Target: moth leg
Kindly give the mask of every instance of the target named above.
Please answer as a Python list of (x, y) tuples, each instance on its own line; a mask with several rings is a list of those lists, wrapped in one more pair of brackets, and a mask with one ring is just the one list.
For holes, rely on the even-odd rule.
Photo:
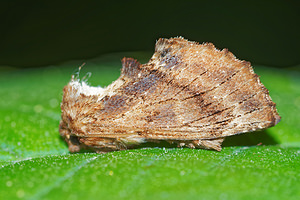
[(61, 137), (63, 137), (65, 141), (66, 141), (68, 145), (69, 151), (73, 153), (75, 152), (79, 152), (81, 148), (80, 145), (80, 143), (77, 137), (76, 136), (72, 136), (71, 133), (71, 132), (67, 127), (63, 121), (61, 121), (60, 125), (59, 130)]
[(92, 137), (83, 137), (79, 139), (79, 142), (82, 143), (83, 146), (84, 144), (86, 149), (91, 149), (97, 152), (98, 153), (105, 153), (113, 151), (123, 150), (127, 149), (127, 146), (121, 142), (120, 142), (114, 138), (110, 138)]
[(191, 148), (196, 148), (213, 149), (219, 151), (221, 151), (222, 148), (221, 145), (224, 140), (224, 138), (216, 138), (218, 139), (213, 139), (199, 140), (195, 140), (191, 142), (188, 146)]

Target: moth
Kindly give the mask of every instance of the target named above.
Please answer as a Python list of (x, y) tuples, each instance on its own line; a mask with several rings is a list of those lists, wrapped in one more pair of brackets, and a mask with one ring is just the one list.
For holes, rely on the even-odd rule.
[(83, 149), (91, 149), (99, 153), (103, 153), (118, 150), (124, 150), (149, 141), (167, 141), (171, 143), (176, 143), (181, 147), (212, 149), (220, 151), (223, 140), (229, 136), (268, 128), (277, 124), (281, 120), (274, 103), (269, 95), (268, 91), (260, 81), (259, 76), (253, 72), (250, 62), (238, 60), (228, 49), (219, 50), (211, 43), (205, 43), (201, 44), (189, 41), (181, 37), (166, 39), (160, 39), (156, 42), (155, 51), (148, 63), (142, 64), (132, 58), (123, 58), (121, 74), (117, 80), (105, 88), (90, 86), (85, 82), (73, 76), (70, 82), (64, 87), (61, 108), (62, 113), (59, 129), (60, 134), (68, 144), (70, 152), (77, 152)]

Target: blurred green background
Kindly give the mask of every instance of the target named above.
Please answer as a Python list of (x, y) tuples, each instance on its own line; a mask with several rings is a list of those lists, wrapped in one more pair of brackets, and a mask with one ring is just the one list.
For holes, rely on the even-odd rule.
[[(93, 199), (156, 199), (223, 199), (298, 200), (300, 195), (300, 122), (300, 48), (299, 28), (300, 22), (299, 1), (286, 0), (244, 1), (147, 1), (59, 1), (9, 0), (0, 2), (0, 152), (0, 199), (52, 199), (60, 200)], [(59, 135), (60, 107), (63, 88), (82, 63), (86, 61), (86, 65), (81, 71), (81, 78), (90, 71), (92, 75), (87, 82), (92, 85), (106, 86), (119, 77), (122, 57), (133, 57), (145, 63), (153, 53), (155, 41), (161, 37), (174, 37), (180, 36), (199, 42), (212, 42), (219, 48), (227, 48), (239, 58), (251, 61), (262, 82), (268, 89), (282, 119), (278, 125), (264, 131), (233, 136), (226, 139), (221, 152), (198, 149), (174, 148), (162, 143), (155, 148), (150, 145), (130, 150), (113, 152), (106, 154), (82, 153), (70, 154), (66, 144)]]
[(244, 1), (232, 0), (220, 1), (216, 0), (208, 1), (97, 1), (90, 0), (82, 1), (41, 1), (31, 0), (27, 1), (16, 0), (12, 1), (0, 1), (0, 22), (1, 26), (0, 37), (0, 65), (19, 67), (34, 67), (60, 63), (68, 60), (93, 58), (107, 53), (129, 51), (153, 51), (155, 42), (159, 37), (167, 37), (182, 36), (188, 39), (200, 42), (212, 42), (219, 48), (227, 48), (235, 54), (238, 58), (248, 60), (255, 64), (260, 64), (269, 66), (284, 67), (294, 66), (300, 64), (300, 43), (299, 30), (300, 22), (299, 1), (287, 0), (258, 0)]

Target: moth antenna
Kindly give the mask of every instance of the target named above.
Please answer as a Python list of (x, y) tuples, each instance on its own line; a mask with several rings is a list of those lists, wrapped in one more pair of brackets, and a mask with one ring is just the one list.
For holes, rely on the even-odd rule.
[(87, 82), (90, 77), (91, 77), (92, 73), (90, 72), (86, 73), (86, 74), (82, 79), (81, 81), (83, 82)]
[(80, 81), (80, 72), (82, 68), (86, 63), (85, 62), (81, 64), (78, 68), (73, 74), (71, 79), (73, 80), (71, 81)]

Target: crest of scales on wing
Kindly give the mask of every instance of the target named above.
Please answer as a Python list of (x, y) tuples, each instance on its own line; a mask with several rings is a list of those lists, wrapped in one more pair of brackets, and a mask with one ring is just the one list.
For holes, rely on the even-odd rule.
[(168, 39), (159, 39), (156, 44), (154, 54), (147, 64), (142, 64), (131, 58), (123, 58), (122, 63), (123, 67), (120, 77), (106, 88), (88, 86), (86, 83), (74, 78), (65, 87), (61, 106), (62, 118), (60, 125), (60, 135), (68, 142), (70, 152), (76, 152), (82, 149), (92, 149), (98, 152), (105, 152), (126, 149), (147, 141), (158, 141), (165, 140), (176, 143), (180, 146), (186, 146), (192, 148), (200, 148), (221, 150), (221, 144), (225, 137), (246, 132), (267, 128), (276, 125), (281, 119), (269, 95), (268, 91), (260, 81), (258, 75), (254, 73), (250, 63), (238, 60), (228, 49), (218, 50), (210, 43), (199, 44), (195, 42), (190, 42), (180, 37)]

